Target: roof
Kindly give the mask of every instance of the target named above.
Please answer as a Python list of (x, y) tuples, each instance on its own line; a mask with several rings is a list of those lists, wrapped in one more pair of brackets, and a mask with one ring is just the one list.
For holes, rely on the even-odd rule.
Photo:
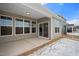
[(66, 24), (69, 26), (74, 26), (74, 24)]
[(44, 6), (39, 3), (27, 3), (29, 4), (24, 3), (23, 5), (25, 5), (26, 7), (26, 5), (33, 9), (34, 9), (40, 12), (41, 13), (42, 13), (48, 16), (49, 17), (54, 17), (61, 20), (62, 21), (66, 21), (64, 17), (55, 13), (50, 11), (49, 9), (44, 7)]
[(33, 17), (37, 19), (39, 18), (46, 17), (54, 17), (58, 19), (58, 20), (65, 21), (64, 17), (62, 17), (53, 12), (52, 12), (47, 8), (46, 8), (42, 5), (40, 4), (42, 3), (4, 3), (0, 4), (0, 10), (2, 10), (15, 13), (25, 16), (27, 16), (29, 15), (26, 15), (26, 12), (30, 12), (30, 14), (31, 12), (30, 17), (34, 18)]

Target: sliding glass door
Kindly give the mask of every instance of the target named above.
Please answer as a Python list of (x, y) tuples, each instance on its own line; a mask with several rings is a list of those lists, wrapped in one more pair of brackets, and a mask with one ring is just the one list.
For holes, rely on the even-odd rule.
[(38, 31), (39, 29), (39, 36), (44, 37), (48, 37), (48, 23), (40, 23), (39, 26)]

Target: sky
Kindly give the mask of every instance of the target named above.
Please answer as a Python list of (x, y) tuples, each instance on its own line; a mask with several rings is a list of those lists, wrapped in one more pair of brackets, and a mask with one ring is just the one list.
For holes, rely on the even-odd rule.
[(44, 5), (44, 6), (53, 12), (62, 16), (64, 16), (64, 17), (67, 21), (68, 23), (73, 24), (74, 22), (75, 25), (79, 25), (79, 3), (47, 3), (42, 5)]

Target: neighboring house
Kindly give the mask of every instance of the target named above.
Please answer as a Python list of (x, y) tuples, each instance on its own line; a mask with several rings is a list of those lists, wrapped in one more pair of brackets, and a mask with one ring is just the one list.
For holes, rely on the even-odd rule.
[(50, 11), (40, 4), (30, 3), (25, 4), (27, 3), (1, 3), (0, 6), (0, 43), (11, 41), (18, 40), (18, 39), (22, 39), (37, 38), (35, 37), (39, 38), (40, 37), (52, 39), (62, 36), (63, 33), (66, 33), (66, 23), (65, 19), (61, 16), (58, 15), (54, 13), (51, 13)]
[(68, 24), (67, 27), (67, 32), (72, 33), (79, 33), (79, 26), (77, 25), (72, 24)]
[(71, 33), (75, 31), (76, 31), (76, 29), (74, 25), (75, 24), (67, 24), (67, 32)]
[(76, 28), (76, 32), (78, 32), (79, 34), (79, 25), (77, 25)]

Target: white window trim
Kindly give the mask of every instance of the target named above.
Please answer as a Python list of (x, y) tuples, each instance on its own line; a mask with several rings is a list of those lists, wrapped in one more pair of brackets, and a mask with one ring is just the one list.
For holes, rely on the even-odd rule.
[[(31, 29), (31, 20), (29, 19), (23, 19), (30, 22), (30, 31)], [(31, 30), (29, 33), (24, 33), (24, 35), (29, 34), (31, 34)], [(24, 28), (24, 21), (23, 23), (23, 30)]]
[(33, 21), (30, 23), (32, 24), (32, 22), (36, 22), (36, 26), (34, 27), (32, 27), (32, 25), (31, 26), (31, 34), (32, 32), (33, 34), (32, 29), (33, 28), (36, 28), (36, 32), (35, 33), (37, 33), (37, 26), (37, 21)]
[(14, 35), (18, 36), (19, 35), (23, 35), (23, 33), (21, 34), (16, 34), (16, 19), (22, 19), (23, 21), (23, 18), (15, 17), (14, 20)]
[[(35, 28), (37, 27), (33, 27), (31, 28)], [(32, 33), (33, 33), (33, 32), (32, 31)], [(35, 33), (36, 33), (36, 32), (35, 31)]]
[(12, 34), (10, 35), (5, 35), (1, 36), (1, 26), (0, 29), (0, 37), (2, 37), (13, 36), (13, 17), (12, 16), (4, 15), (0, 14), (0, 18), (1, 20), (1, 16), (11, 17), (12, 19)]
[[(6, 15), (0, 14), (0, 18), (2, 16), (11, 17), (12, 19), (12, 34), (10, 35), (5, 35), (1, 36), (1, 26), (0, 29), (0, 37), (4, 37), (11, 36), (17, 36), (22, 35), (33, 34), (32, 31), (32, 29), (31, 22), (34, 21), (37, 23), (36, 21), (37, 20), (33, 20), (26, 18), (28, 19), (25, 18), (17, 17)], [(15, 22), (16, 18), (21, 19), (23, 20), (23, 34), (16, 34), (16, 27)], [(28, 33), (24, 33), (24, 20), (31, 21), (30, 22), (30, 32)], [(34, 33), (37, 33), (37, 24), (36, 25), (36, 32)]]
[[(53, 31), (56, 33), (54, 34), (59, 34), (60, 32), (60, 27), (56, 26), (58, 27), (54, 27), (57, 28), (57, 32)], [(58, 29), (59, 27), (59, 31), (58, 33)]]
[[(31, 21), (30, 22), (30, 24), (32, 20), (30, 19), (20, 18), (18, 17), (14, 17), (14, 24), (15, 23), (15, 21), (17, 18), (20, 19), (22, 19), (23, 21), (23, 33), (21, 34), (16, 34), (16, 24), (15, 24), (14, 25), (14, 33), (15, 31), (14, 35), (19, 36), (20, 35), (24, 35), (31, 34), (31, 32), (27, 33), (24, 33), (24, 20)], [(31, 30), (31, 27), (30, 28)]]

